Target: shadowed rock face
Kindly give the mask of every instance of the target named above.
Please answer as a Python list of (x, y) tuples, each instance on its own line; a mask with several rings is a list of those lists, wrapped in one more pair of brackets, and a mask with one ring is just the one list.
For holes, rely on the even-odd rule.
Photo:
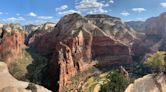
[(160, 16), (150, 18), (145, 21), (143, 26), (141, 27), (145, 30), (143, 30), (145, 33), (145, 38), (144, 36), (141, 40), (135, 41), (133, 46), (132, 51), (134, 52), (135, 56), (140, 56), (145, 57), (143, 56), (147, 54), (145, 53), (153, 53), (159, 50), (164, 51), (166, 51), (166, 34), (165, 36), (166, 32), (166, 13), (163, 13), (159, 15)]
[(21, 26), (17, 24), (7, 24), (9, 25), (4, 25), (1, 30), (3, 32), (0, 35), (1, 35), (0, 42), (0, 60), (6, 62), (8, 64), (10, 63), (20, 55), (22, 51), (22, 49), (24, 46), (24, 33)]
[(49, 32), (53, 30), (55, 26), (55, 23), (47, 22), (47, 23), (39, 25), (28, 25), (24, 26), (26, 33), (27, 31), (27, 36), (25, 40), (25, 44), (30, 46), (33, 47), (35, 43), (33, 43), (35, 39), (36, 40), (37, 40), (46, 33)]
[(151, 74), (147, 75), (141, 78), (135, 80), (134, 83), (129, 85), (125, 91), (126, 92), (166, 92), (166, 76), (164, 74), (154, 75), (152, 74), (150, 75)]
[[(81, 15), (74, 13), (74, 14), (70, 14), (63, 17), (56, 25), (53, 31), (51, 32), (41, 32), (37, 33), (32, 36), (40, 36), (37, 38), (30, 42), (29, 46), (46, 57), (51, 58), (49, 66), (49, 71), (50, 77), (52, 81), (52, 88), (55, 88), (55, 86), (59, 86), (59, 92), (61, 92), (62, 87), (68, 84), (68, 80), (79, 72), (82, 72), (87, 70), (95, 64), (91, 61), (95, 60), (98, 61), (98, 65), (101, 66), (108, 66), (114, 64), (128, 64), (132, 63), (130, 49), (130, 47), (126, 45), (123, 42), (113, 39), (119, 37), (117, 36), (115, 37), (111, 34), (107, 34), (105, 30), (101, 28), (91, 20), (91, 18), (79, 16)], [(125, 31), (126, 34), (128, 28), (121, 23), (120, 24), (120, 26), (124, 26), (120, 29), (126, 28), (123, 30), (119, 30), (118, 28), (115, 30), (121, 31)], [(120, 21), (120, 20), (116, 18), (111, 18), (112, 21), (108, 21), (110, 22), (118, 20), (119, 23)], [(134, 35), (130, 35), (131, 38), (132, 36), (131, 42), (134, 38), (135, 40)], [(110, 18), (110, 16), (104, 16), (102, 17)], [(119, 40), (123, 38), (125, 39), (125, 36), (122, 36)], [(104, 24), (101, 25), (105, 26), (104, 25), (108, 26), (110, 25)], [(41, 36), (39, 35), (42, 34)]]
[(125, 23), (127, 24), (135, 30), (135, 31), (142, 32), (144, 33), (145, 29), (145, 24), (144, 23), (146, 22), (142, 21), (130, 21)]
[(12, 77), (8, 71), (8, 68), (6, 64), (2, 62), (0, 62), (0, 81), (1, 85), (0, 88), (0, 92), (52, 92), (43, 87), (38, 85), (33, 84), (33, 87), (31, 86), (30, 85), (28, 82), (19, 81), (17, 80), (13, 77)]
[(166, 40), (166, 13), (161, 13), (163, 14), (159, 14), (161, 15), (157, 17), (153, 17), (147, 20), (145, 26), (146, 24), (145, 28), (147, 37), (150, 37), (148, 38), (153, 40), (152, 41), (156, 43), (156, 42), (160, 42), (160, 46), (158, 46), (159, 50), (163, 50), (166, 51), (166, 46), (165, 48), (166, 42), (165, 44)]

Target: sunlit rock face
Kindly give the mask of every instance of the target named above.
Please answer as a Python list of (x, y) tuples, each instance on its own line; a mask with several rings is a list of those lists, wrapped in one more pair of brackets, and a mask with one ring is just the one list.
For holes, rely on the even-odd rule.
[(127, 44), (127, 45), (131, 43), (135, 40), (137, 39), (137, 32), (136, 32), (126, 24), (122, 22), (120, 18), (114, 17), (108, 15), (100, 14), (95, 14), (93, 15), (87, 15), (86, 18), (87, 18), (95, 25), (108, 35), (114, 38), (115, 39)]
[(32, 24), (24, 26), (25, 31), (27, 34), (25, 40), (25, 44), (30, 46), (33, 47), (30, 45), (34, 44), (34, 42), (33, 44), (34, 40), (36, 40), (45, 34), (45, 33), (50, 32), (53, 30), (56, 24), (51, 22), (48, 22), (43, 24), (37, 25), (32, 25)]
[(24, 39), (25, 33), (23, 31), (22, 27), (18, 24), (8, 24), (4, 25), (1, 29), (2, 33), (1, 31), (0, 38), (0, 60), (5, 62), (9, 64), (10, 63), (16, 59), (16, 58), (20, 56), (21, 53), (23, 48), (24, 48)]
[[(125, 40), (130, 39), (130, 41), (134, 40), (136, 36), (134, 35), (136, 34), (129, 35), (133, 32), (130, 30), (128, 32), (128, 29), (119, 19), (115, 18), (115, 19), (109, 16), (103, 16), (104, 20), (103, 19), (103, 18), (99, 16), (98, 19), (101, 19), (103, 22), (107, 20), (107, 17), (110, 19), (109, 23), (104, 24), (101, 23), (106, 29), (98, 27), (100, 26), (96, 24), (95, 25), (95, 20), (91, 20), (93, 16), (85, 17), (78, 15), (80, 14), (73, 13), (75, 14), (70, 14), (65, 16), (59, 21), (51, 32), (42, 31), (33, 33), (32, 39), (33, 37), (34, 39), (33, 40), (29, 40), (29, 46), (37, 52), (49, 58), (50, 59), (49, 66), (49, 72), (51, 80), (52, 88), (55, 88), (55, 86), (59, 86), (59, 91), (61, 92), (62, 87), (68, 84), (68, 80), (72, 77), (76, 75), (77, 73), (82, 72), (87, 70), (95, 64), (93, 61), (98, 61), (98, 65), (103, 67), (104, 66), (108, 66), (114, 64), (128, 64), (132, 63), (130, 47), (125, 44), (130, 42), (125, 41)], [(111, 29), (117, 31), (116, 36), (111, 33), (109, 34), (106, 33), (107, 27), (112, 26), (113, 25), (109, 25), (112, 21), (115, 29)], [(121, 29), (121, 30), (117, 28), (117, 30), (114, 22), (118, 22)], [(126, 35), (120, 35), (122, 30)], [(119, 40), (124, 39), (126, 39), (122, 41)]]
[(16, 79), (11, 75), (10, 74), (8, 71), (7, 63), (6, 65), (4, 62), (0, 62), (0, 81), (1, 85), (0, 88), (0, 92), (35, 92), (33, 91), (38, 92), (52, 92), (50, 91), (45, 88), (41, 86), (37, 85), (34, 84), (33, 87), (28, 86), (31, 85), (27, 82), (19, 81)]
[(38, 25), (31, 24), (23, 26), (26, 32), (29, 34), (34, 31), (41, 27), (41, 25)]
[(150, 74), (143, 77), (135, 80), (134, 83), (129, 85), (125, 91), (126, 92), (166, 92), (166, 77), (165, 75), (161, 73), (161, 74), (156, 75)]

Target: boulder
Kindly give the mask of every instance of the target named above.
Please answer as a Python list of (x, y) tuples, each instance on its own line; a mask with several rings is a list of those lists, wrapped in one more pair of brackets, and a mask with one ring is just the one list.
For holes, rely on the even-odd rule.
[[(31, 88), (32, 89), (28, 89), (28, 88), (30, 84), (27, 82), (19, 81), (16, 79), (11, 75), (10, 74), (8, 71), (7, 63), (6, 65), (4, 62), (0, 62), (0, 81), (1, 85), (0, 88), (0, 92), (34, 92), (34, 91), (31, 90), (35, 90)], [(34, 84), (35, 89), (36, 90), (35, 92), (52, 92), (47, 89), (41, 86)]]
[(152, 74), (146, 75), (143, 77), (135, 80), (134, 83), (129, 85), (125, 91), (126, 92), (166, 92), (166, 77), (165, 75), (161, 73), (161, 74), (156, 75)]

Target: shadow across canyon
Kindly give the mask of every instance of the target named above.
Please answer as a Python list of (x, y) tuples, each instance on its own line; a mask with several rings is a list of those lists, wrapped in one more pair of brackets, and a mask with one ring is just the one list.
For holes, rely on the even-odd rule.
[[(27, 66), (27, 71), (28, 71), (26, 75), (27, 78), (30, 82), (41, 85), (47, 88), (48, 89), (52, 90), (53, 92), (57, 92), (55, 91), (59, 88), (58, 87), (57, 85), (55, 85), (53, 90), (52, 88), (54, 87), (51, 87), (51, 79), (49, 73), (49, 59), (44, 56), (40, 55), (40, 54), (35, 52), (33, 49), (27, 48), (26, 51), (31, 55), (32, 59), (32, 63)], [(57, 84), (57, 81), (56, 82)]]

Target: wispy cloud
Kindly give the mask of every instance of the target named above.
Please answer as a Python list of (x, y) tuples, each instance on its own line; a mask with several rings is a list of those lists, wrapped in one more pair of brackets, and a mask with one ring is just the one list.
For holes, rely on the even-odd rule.
[(68, 5), (64, 5), (60, 6), (61, 7), (54, 9), (57, 11), (62, 11), (68, 8)]
[(142, 12), (143, 12), (147, 10), (144, 8), (132, 8), (132, 11), (141, 13)]
[(40, 16), (33, 12), (31, 12), (27, 15), (38, 19), (44, 20), (51, 19), (54, 17), (52, 16)]
[(114, 3), (114, 1), (112, 0), (108, 1), (111, 3)]
[(65, 10), (67, 11), (62, 11), (58, 12), (58, 14), (63, 15), (74, 13), (81, 13), (79, 11), (73, 10)]
[[(68, 5), (62, 5), (62, 6), (60, 6), (60, 7), (55, 9), (58, 12), (59, 15), (66, 15), (66, 14), (71, 14), (71, 13), (81, 13), (80, 12), (73, 9), (68, 9)], [(68, 9), (68, 10), (67, 10)]]
[(164, 8), (166, 8), (166, 2), (162, 2), (162, 3), (159, 4)]
[(129, 16), (131, 14), (129, 12), (125, 11), (124, 11), (120, 13), (121, 15), (125, 16)]
[[(76, 2), (76, 7), (75, 5), (76, 10), (81, 11), (79, 12), (92, 13), (90, 14), (95, 13), (107, 13), (108, 11), (104, 8), (109, 6), (108, 2), (106, 3), (105, 1), (101, 0), (102, 1), (94, 0), (81, 0), (80, 2)], [(112, 0), (108, 1), (111, 3), (114, 3), (114, 1)]]
[(9, 17), (11, 18), (3, 19), (4, 22), (17, 22), (26, 20), (22, 17)]
[(35, 17), (38, 15), (33, 12), (30, 12), (28, 15), (28, 16)]
[(45, 20), (54, 18), (51, 16), (39, 16), (36, 18), (40, 19), (44, 19)]

